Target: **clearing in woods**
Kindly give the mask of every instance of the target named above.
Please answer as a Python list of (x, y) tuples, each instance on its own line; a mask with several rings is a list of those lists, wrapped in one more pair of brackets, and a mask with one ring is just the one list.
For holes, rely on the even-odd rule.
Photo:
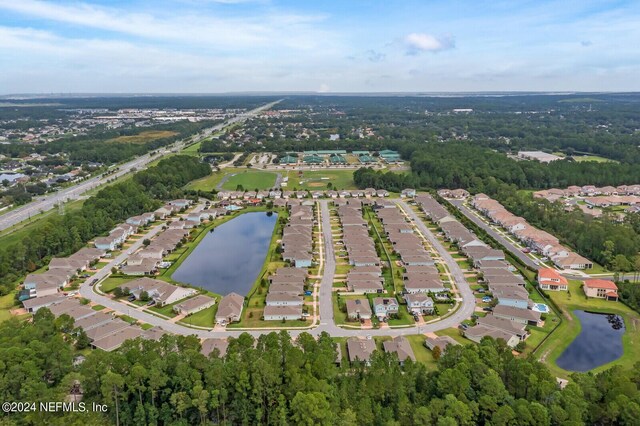
[(177, 132), (166, 130), (151, 130), (145, 131), (135, 135), (125, 136), (121, 136), (108, 140), (108, 142), (123, 143), (128, 143), (141, 144), (149, 142), (155, 140), (169, 137), (173, 136), (177, 134)]

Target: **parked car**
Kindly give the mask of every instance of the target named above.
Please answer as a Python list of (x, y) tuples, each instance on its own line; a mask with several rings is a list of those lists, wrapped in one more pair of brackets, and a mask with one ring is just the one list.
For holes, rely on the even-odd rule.
[(493, 311), (493, 308), (491, 307), (485, 307), (484, 306), (483, 311), (489, 312)]
[(476, 291), (479, 293), (484, 293), (487, 291), (483, 288), (480, 288)]
[(487, 296), (486, 296), (482, 298), (482, 300), (484, 303), (488, 303), (491, 302), (492, 298)]
[(458, 327), (463, 330), (467, 330), (468, 329), (468, 325), (466, 324), (460, 324)]
[(156, 301), (155, 303), (155, 300), (152, 300), (148, 302), (147, 305), (147, 306), (151, 306), (155, 305)]
[(135, 300), (137, 298), (133, 295), (131, 295), (126, 299), (131, 302)]

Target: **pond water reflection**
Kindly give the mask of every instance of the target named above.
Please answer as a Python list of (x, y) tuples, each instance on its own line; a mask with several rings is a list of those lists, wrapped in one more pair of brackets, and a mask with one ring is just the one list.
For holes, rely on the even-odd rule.
[(251, 212), (239, 216), (215, 228), (205, 236), (197, 246), (173, 274), (172, 278), (178, 281), (204, 288), (218, 294), (224, 295), (234, 292), (245, 296), (251, 288), (261, 269), (266, 257), (277, 217), (276, 213)]
[(620, 358), (623, 353), (622, 336), (625, 331), (624, 322), (620, 316), (616, 315), (595, 313), (578, 310), (573, 312), (581, 323), (581, 332), (577, 337), (565, 350), (556, 361), (557, 366), (569, 371), (585, 372)]

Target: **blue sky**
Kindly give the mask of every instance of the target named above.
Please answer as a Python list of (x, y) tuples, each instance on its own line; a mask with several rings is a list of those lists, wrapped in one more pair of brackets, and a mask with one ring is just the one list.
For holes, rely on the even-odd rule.
[(0, 0), (0, 54), (2, 58), (0, 93), (66, 93), (70, 92), (157, 93), (210, 93), (248, 91), (391, 92), (408, 91), (640, 91), (640, 1), (593, 1), (587, 0), (539, 1), (366, 1), (362, 0), (316, 1), (238, 0), (78, 1)]

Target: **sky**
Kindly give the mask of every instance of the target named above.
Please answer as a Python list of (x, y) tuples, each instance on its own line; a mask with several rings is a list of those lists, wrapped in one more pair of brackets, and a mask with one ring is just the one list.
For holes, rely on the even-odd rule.
[(467, 92), (490, 91), (640, 91), (640, 1), (569, 0), (555, 1), (357, 0), (221, 0), (89, 1), (0, 0), (0, 94), (37, 93), (216, 93), (256, 91), (281, 92), (301, 91), (322, 92)]

